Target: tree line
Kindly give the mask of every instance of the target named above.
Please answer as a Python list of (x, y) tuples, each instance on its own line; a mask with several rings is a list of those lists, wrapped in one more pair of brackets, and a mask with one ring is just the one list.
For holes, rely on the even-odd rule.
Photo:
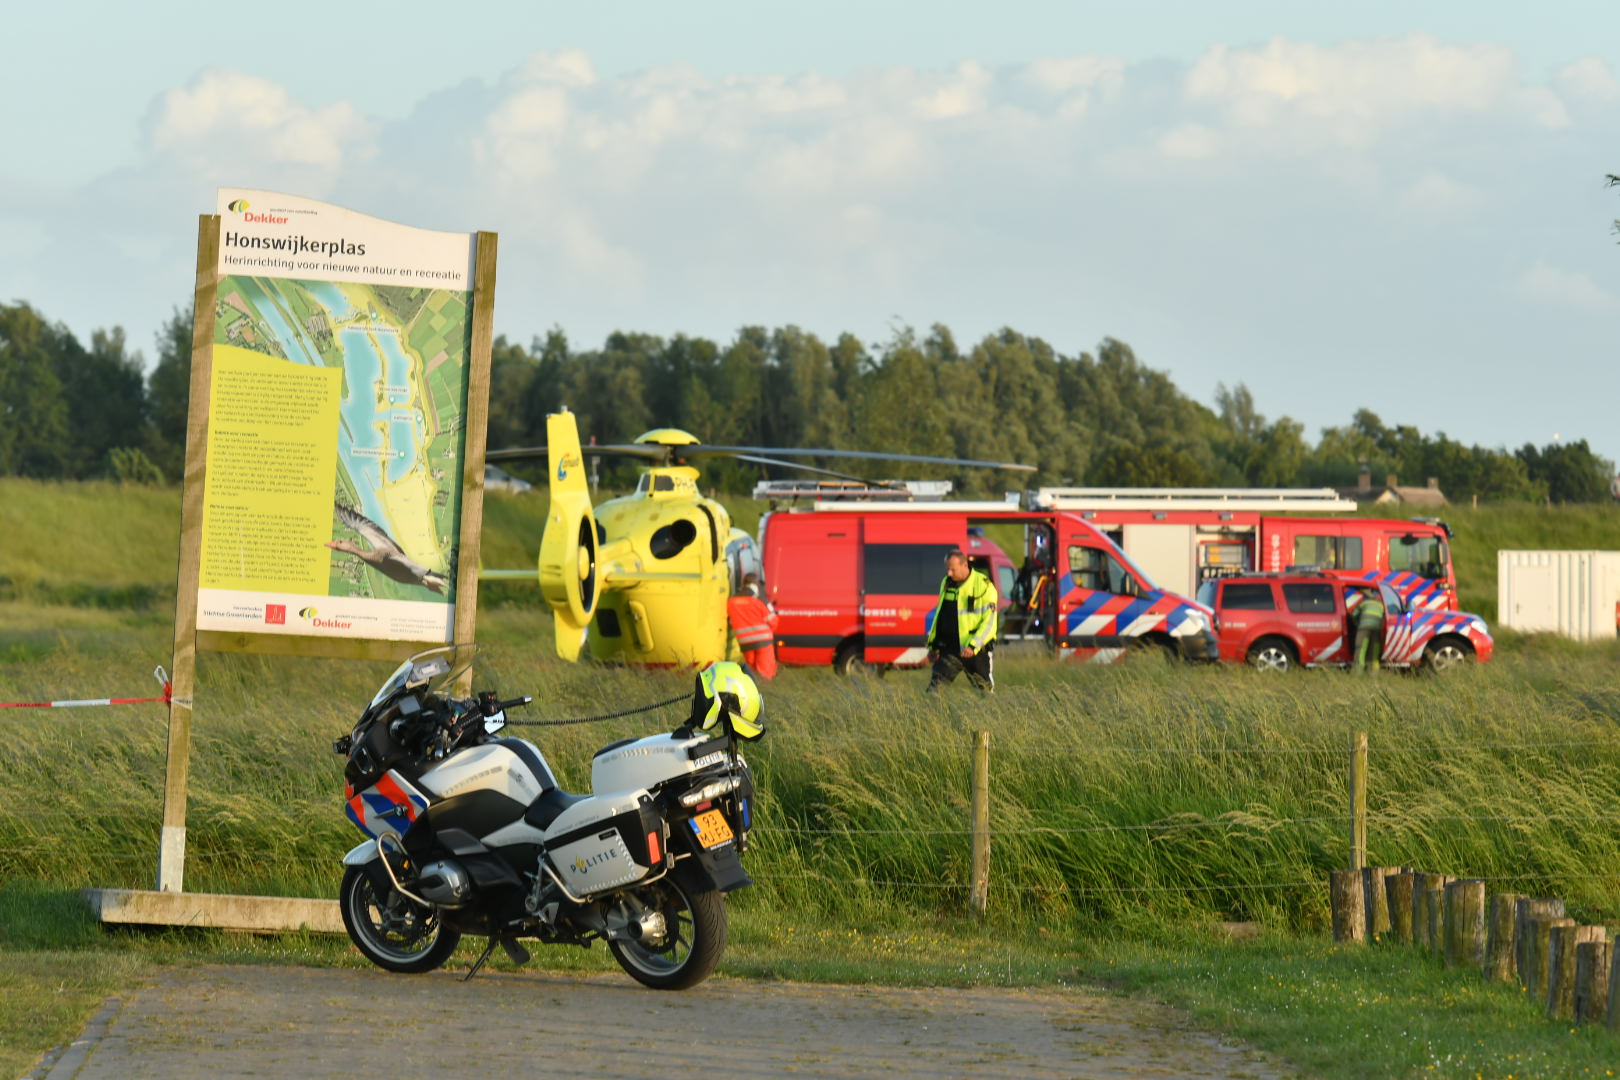
[[(490, 448), (543, 445), (546, 414), (566, 405), (578, 415), (582, 436), (603, 443), (627, 442), (652, 427), (682, 427), (707, 443), (848, 449), (1009, 461), (1037, 466), (1035, 477), (868, 462), (821, 463), (862, 476), (950, 478), (960, 494), (991, 494), (1006, 486), (1354, 486), (1364, 466), (1379, 485), (1389, 473), (1418, 486), (1432, 476), (1452, 500), (1589, 502), (1608, 499), (1613, 466), (1581, 441), (1515, 449), (1481, 447), (1384, 421), (1367, 408), (1309, 442), (1299, 421), (1261, 415), (1246, 385), (1219, 386), (1213, 407), (1191, 399), (1165, 374), (1141, 363), (1126, 343), (1107, 338), (1094, 351), (1066, 356), (1041, 339), (1004, 328), (964, 348), (943, 325), (922, 334), (904, 328), (879, 345), (868, 345), (847, 333), (830, 342), (795, 327), (744, 327), (727, 343), (701, 337), (615, 332), (597, 349), (577, 349), (557, 328), (525, 345), (500, 337), (493, 349), (488, 438)], [(93, 332), (88, 346), (24, 302), (0, 306), (0, 474), (60, 479), (107, 477), (128, 482), (176, 482), (183, 469), (192, 315), (177, 309), (158, 331), (151, 367), (118, 329)], [(705, 466), (705, 485), (744, 491), (767, 473), (762, 465), (719, 460)], [(628, 484), (633, 464), (605, 464), (604, 483)]]

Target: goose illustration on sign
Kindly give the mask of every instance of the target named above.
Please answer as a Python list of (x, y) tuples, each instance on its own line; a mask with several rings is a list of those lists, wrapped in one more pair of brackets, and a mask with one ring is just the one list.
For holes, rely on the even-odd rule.
[(326, 546), (334, 550), (354, 556), (391, 579), (409, 585), (418, 585), (441, 595), (446, 587), (446, 578), (410, 558), (382, 528), (363, 515), (341, 504), (335, 504), (338, 519), (371, 544), (371, 550), (362, 549), (350, 541), (339, 539), (327, 542)]

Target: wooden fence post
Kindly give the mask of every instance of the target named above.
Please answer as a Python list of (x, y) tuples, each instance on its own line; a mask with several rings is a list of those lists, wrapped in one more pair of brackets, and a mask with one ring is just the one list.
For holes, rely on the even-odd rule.
[(1612, 964), (1613, 943), (1606, 941), (1580, 943), (1576, 949), (1576, 977), (1574, 1007), (1575, 1018), (1578, 1023), (1600, 1024), (1605, 1021), (1608, 1009), (1610, 976)]
[(1620, 1032), (1620, 949), (1613, 949), (1611, 960), (1606, 1027), (1611, 1031)]
[(1427, 945), (1426, 895), (1429, 875), (1423, 871), (1414, 871), (1411, 900), (1412, 943), (1422, 948)]
[(1359, 869), (1333, 871), (1331, 879), (1331, 904), (1334, 941), (1344, 943), (1360, 943), (1366, 940), (1366, 924), (1362, 875)]
[(989, 759), (990, 733), (986, 731), (975, 731), (972, 764), (971, 807), (972, 823), (970, 905), (975, 914), (982, 916), (987, 909), (990, 852), (989, 809)]
[(1566, 1021), (1575, 1020), (1575, 993), (1577, 969), (1577, 949), (1582, 944), (1606, 940), (1606, 929), (1600, 926), (1574, 925), (1571, 919), (1571, 925), (1553, 927), (1551, 932), (1548, 961), (1547, 1013), (1550, 1019)]
[(1484, 976), (1489, 981), (1511, 983), (1517, 980), (1516, 944), (1517, 940), (1517, 904), (1524, 898), (1518, 894), (1502, 893), (1491, 895), (1488, 920), (1489, 924)]
[(1366, 814), (1368, 735), (1364, 732), (1357, 732), (1352, 740), (1349, 777), (1351, 842), (1350, 847), (1350, 869), (1359, 871), (1367, 865)]
[(1429, 874), (1425, 880), (1425, 914), (1427, 923), (1426, 944), (1436, 959), (1443, 959), (1445, 952), (1445, 889), (1453, 880), (1452, 876), (1440, 874)]
[(1415, 875), (1404, 871), (1388, 876), (1385, 880), (1388, 913), (1392, 936), (1395, 941), (1409, 944), (1413, 941), (1412, 897)]
[(1572, 927), (1576, 925), (1573, 919), (1562, 917), (1535, 916), (1530, 919), (1526, 952), (1527, 974), (1526, 990), (1532, 1002), (1545, 1009), (1548, 1001), (1549, 961), (1553, 929), (1564, 927)]
[(1535, 918), (1558, 918), (1564, 916), (1564, 905), (1562, 900), (1554, 898), (1534, 898), (1524, 897), (1516, 903), (1516, 966), (1519, 983), (1528, 991), (1541, 984), (1540, 976), (1544, 976), (1545, 952), (1541, 954), (1539, 967), (1535, 963), (1530, 951), (1535, 944), (1532, 923)]
[(1445, 938), (1444, 959), (1447, 967), (1482, 968), (1485, 955), (1485, 911), (1486, 891), (1485, 882), (1481, 880), (1463, 880), (1449, 883), (1444, 890), (1445, 924)]
[(1389, 936), (1392, 928), (1391, 914), (1386, 885), (1387, 879), (1398, 872), (1398, 867), (1365, 867), (1363, 873), (1368, 940), (1376, 940)]

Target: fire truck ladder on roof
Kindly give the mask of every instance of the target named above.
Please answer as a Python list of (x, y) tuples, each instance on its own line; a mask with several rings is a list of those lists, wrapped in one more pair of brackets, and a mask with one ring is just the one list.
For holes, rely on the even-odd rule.
[(897, 480), (868, 483), (858, 481), (793, 479), (760, 481), (753, 490), (753, 499), (793, 502), (803, 500), (816, 502), (829, 501), (884, 501), (889, 502), (936, 501), (946, 498), (952, 490), (951, 481), (903, 481)]
[(1332, 513), (1353, 511), (1358, 504), (1342, 497), (1332, 488), (1298, 489), (1203, 488), (1093, 488), (1043, 487), (1032, 493), (1031, 501), (1033, 508), (1058, 510), (1241, 511)]

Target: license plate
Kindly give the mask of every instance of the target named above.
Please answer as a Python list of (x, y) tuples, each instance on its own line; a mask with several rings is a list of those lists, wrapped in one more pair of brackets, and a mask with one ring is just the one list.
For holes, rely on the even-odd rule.
[(715, 809), (703, 813), (692, 819), (690, 823), (699, 843), (703, 848), (708, 849), (733, 839), (733, 832), (722, 811)]

